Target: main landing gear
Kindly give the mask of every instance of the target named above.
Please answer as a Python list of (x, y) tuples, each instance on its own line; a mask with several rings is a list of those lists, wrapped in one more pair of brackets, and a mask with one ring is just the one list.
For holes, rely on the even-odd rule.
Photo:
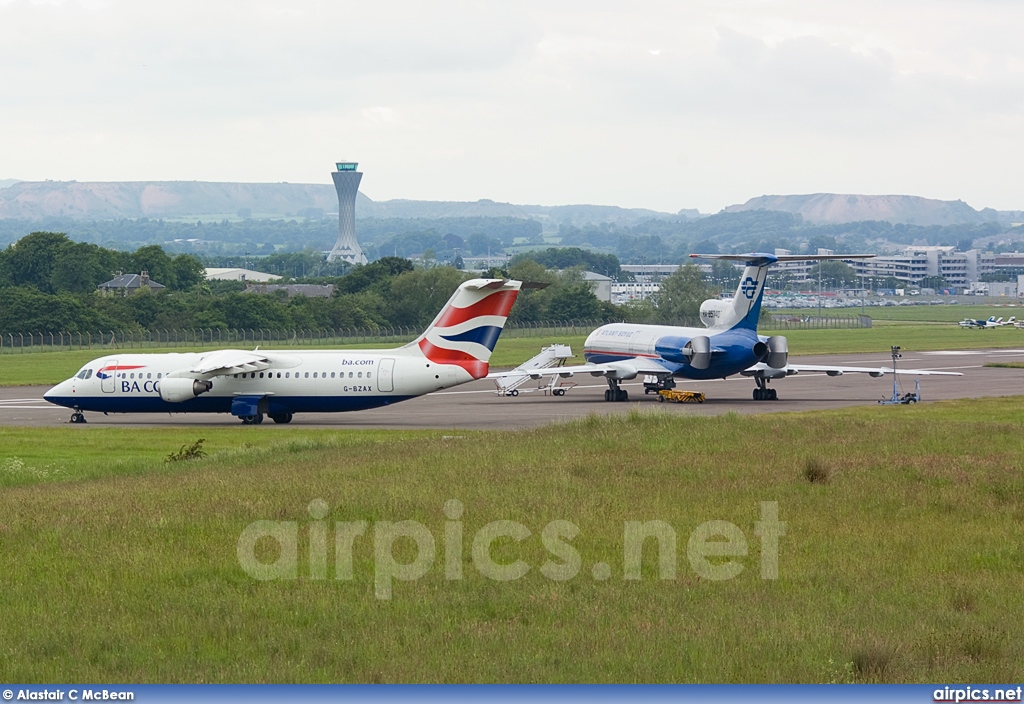
[(610, 388), (605, 391), (604, 400), (610, 402), (624, 402), (628, 401), (628, 391), (619, 387), (619, 380), (608, 378), (608, 383)]
[[(242, 425), (258, 425), (262, 423), (264, 419), (264, 413), (257, 413), (253, 415), (247, 415), (241, 416)], [(281, 424), (286, 424), (291, 422), (293, 418), (293, 412), (285, 412), (278, 414), (268, 414), (269, 418), (276, 423)]]
[(73, 414), (71, 415), (70, 422), (75, 424), (88, 423), (83, 413), (76, 407)]
[(760, 401), (777, 400), (777, 391), (767, 386), (768, 380), (758, 376), (754, 377), (757, 387), (753, 392), (753, 400)]

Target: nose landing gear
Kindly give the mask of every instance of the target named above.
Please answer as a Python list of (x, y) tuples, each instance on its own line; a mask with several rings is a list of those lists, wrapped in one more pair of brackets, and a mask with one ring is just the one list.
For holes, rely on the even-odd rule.
[(77, 424), (88, 423), (83, 413), (76, 407), (70, 419), (71, 423)]

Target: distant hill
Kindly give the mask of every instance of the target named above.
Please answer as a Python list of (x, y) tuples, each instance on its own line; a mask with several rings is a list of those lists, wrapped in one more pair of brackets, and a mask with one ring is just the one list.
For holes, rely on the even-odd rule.
[(19, 180), (15, 179), (0, 179), (0, 189), (8, 187), (20, 182)]
[(530, 217), (544, 222), (548, 221), (554, 224), (564, 223), (578, 225), (601, 223), (614, 223), (625, 225), (652, 219), (692, 219), (702, 217), (696, 209), (684, 209), (675, 214), (639, 208), (628, 209), (615, 206), (581, 205), (548, 206), (530, 205), (516, 206)]
[[(270, 184), (182, 181), (124, 182), (19, 182), (12, 180), (7, 188), (0, 189), (0, 218), (39, 220), (50, 218), (68, 218), (93, 220), (150, 218), (154, 219), (222, 218), (244, 215), (254, 217), (299, 217), (337, 212), (337, 196), (333, 185), (276, 183)], [(393, 218), (512, 217), (552, 222), (553, 228), (564, 222), (577, 225), (608, 222), (627, 224), (655, 218), (683, 218), (700, 216), (696, 211), (680, 211), (679, 215), (650, 210), (588, 205), (553, 206), (517, 205), (484, 199), (473, 202), (395, 200), (375, 202), (359, 192), (355, 209), (357, 218)]]
[(200, 182), (95, 182), (59, 181), (29, 182), (18, 182), (0, 191), (0, 218), (44, 219), (54, 217), (64, 217), (88, 219), (219, 217), (233, 216), (247, 208), (252, 214), (285, 215), (311, 208), (337, 212), (337, 198), (333, 186), (297, 184), (255, 184)]
[(1009, 213), (1004, 214), (990, 209), (980, 212), (961, 201), (944, 201), (904, 195), (885, 195), (881, 196), (821, 193), (805, 195), (767, 195), (753, 198), (741, 205), (730, 206), (723, 212), (735, 212), (755, 210), (767, 210), (782, 211), (801, 215), (805, 221), (816, 223), (837, 223), (867, 221), (883, 221), (924, 226), (940, 225), (970, 224), (997, 221), (1009, 221)]

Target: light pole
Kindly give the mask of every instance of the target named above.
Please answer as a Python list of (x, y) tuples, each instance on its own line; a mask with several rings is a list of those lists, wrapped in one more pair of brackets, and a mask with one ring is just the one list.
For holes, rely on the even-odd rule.
[(822, 304), (821, 298), (822, 294), (822, 264), (819, 260), (818, 265), (819, 272), (818, 273), (818, 316), (820, 321), (822, 314), (821, 308)]

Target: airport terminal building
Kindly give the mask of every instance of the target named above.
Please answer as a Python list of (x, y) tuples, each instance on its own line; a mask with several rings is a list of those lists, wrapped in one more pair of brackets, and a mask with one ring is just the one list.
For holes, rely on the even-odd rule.
[(878, 256), (872, 259), (849, 261), (859, 276), (867, 278), (880, 278), (893, 277), (908, 284), (917, 285), (926, 277), (940, 277), (951, 287), (964, 288), (984, 275), (995, 271), (995, 255), (977, 250), (958, 252), (951, 246), (912, 246), (905, 249), (902, 254)]

